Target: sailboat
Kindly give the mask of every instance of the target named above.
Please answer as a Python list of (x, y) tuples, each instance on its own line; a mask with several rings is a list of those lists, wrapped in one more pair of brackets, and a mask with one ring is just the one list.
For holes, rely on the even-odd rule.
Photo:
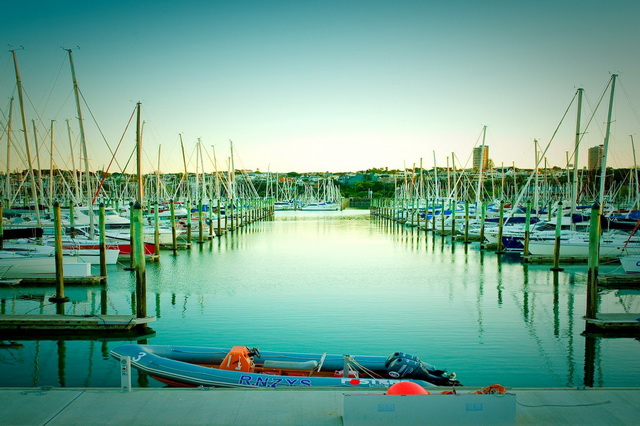
[[(618, 257), (629, 254), (640, 254), (640, 238), (618, 233), (613, 231), (604, 233), (600, 237), (599, 257), (604, 258)], [(617, 74), (612, 74), (610, 81), (610, 97), (606, 130), (601, 161), (601, 171), (598, 203), (602, 214), (605, 204), (605, 184), (608, 148), (614, 96)], [(585, 233), (581, 235), (574, 235), (561, 243), (559, 250), (559, 257), (574, 257), (587, 258), (589, 253), (589, 236)], [(536, 240), (532, 239), (529, 244), (529, 251), (532, 256), (550, 257), (554, 255), (555, 240)], [(576, 206), (572, 204), (572, 212)], [(556, 214), (562, 214), (560, 210)]]

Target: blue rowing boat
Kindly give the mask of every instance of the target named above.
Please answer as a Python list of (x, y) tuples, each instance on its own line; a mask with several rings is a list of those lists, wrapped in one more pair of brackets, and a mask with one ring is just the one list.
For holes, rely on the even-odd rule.
[(412, 355), (399, 352), (386, 356), (375, 356), (295, 353), (266, 351), (240, 346), (230, 348), (220, 348), (188, 346), (127, 344), (116, 347), (109, 353), (118, 360), (128, 356), (133, 367), (170, 386), (199, 387), (267, 388), (290, 387), (310, 388), (315, 387), (386, 388), (400, 381), (412, 381), (424, 387), (443, 386), (461, 386), (454, 374), (440, 370)]

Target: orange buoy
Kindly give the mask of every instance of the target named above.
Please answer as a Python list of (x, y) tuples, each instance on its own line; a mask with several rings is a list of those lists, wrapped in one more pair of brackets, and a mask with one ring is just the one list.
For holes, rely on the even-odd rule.
[(388, 388), (387, 395), (408, 395), (431, 394), (417, 383), (406, 381), (401, 381)]

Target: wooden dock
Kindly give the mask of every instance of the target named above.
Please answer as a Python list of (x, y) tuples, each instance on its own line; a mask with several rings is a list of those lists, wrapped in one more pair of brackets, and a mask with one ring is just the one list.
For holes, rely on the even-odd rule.
[[(82, 277), (64, 277), (64, 286), (88, 286), (104, 284), (107, 280), (107, 276), (95, 276)], [(25, 277), (20, 279), (20, 282), (16, 284), (34, 286), (55, 286), (56, 282), (56, 277)], [(0, 286), (7, 285), (17, 285), (14, 283), (4, 284), (0, 281)]]
[(598, 274), (598, 286), (604, 287), (623, 288), (640, 288), (640, 274)]
[(155, 321), (155, 317), (138, 318), (131, 315), (0, 315), (0, 335), (16, 338), (22, 335), (27, 335), (55, 333), (59, 335), (70, 334), (120, 334), (127, 335), (148, 332), (147, 323)]
[(597, 313), (596, 318), (585, 318), (587, 325), (587, 332), (596, 332), (613, 333), (617, 332), (624, 333), (636, 333), (640, 334), (640, 313)]
[[(176, 244), (176, 248), (177, 250), (181, 250), (190, 249), (193, 243), (189, 243), (185, 242), (184, 243), (180, 243)], [(163, 250), (173, 250), (173, 245), (171, 244), (161, 244), (160, 247)]]
[[(525, 256), (522, 256), (523, 262), (532, 263), (553, 263), (555, 259), (551, 256), (536, 256), (529, 255)], [(559, 258), (559, 262), (565, 264), (584, 264), (588, 263), (588, 257), (576, 257), (562, 256)], [(600, 257), (599, 261), (602, 263), (606, 263), (610, 264), (615, 263), (619, 263), (619, 259), (614, 257)]]

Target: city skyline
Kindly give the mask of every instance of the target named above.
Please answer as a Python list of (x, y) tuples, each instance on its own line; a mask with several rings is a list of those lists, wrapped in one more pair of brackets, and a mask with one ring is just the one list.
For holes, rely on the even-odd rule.
[[(534, 168), (534, 138), (542, 151), (553, 138), (545, 157), (549, 166), (565, 166), (574, 146), (576, 118), (575, 90), (585, 88), (578, 167), (587, 167), (588, 149), (603, 144), (609, 98), (606, 88), (612, 73), (618, 74), (607, 165), (618, 168), (634, 166), (630, 135), (637, 135), (640, 122), (636, 103), (640, 96), (640, 61), (635, 46), (634, 18), (640, 11), (640, 4), (632, 1), (538, 2), (534, 5), (494, 2), (455, 1), (444, 4), (429, 1), (371, 2), (213, 1), (105, 3), (94, 4), (76, 1), (28, 2), (8, 4), (0, 34), (9, 45), (0, 55), (1, 169), (7, 170), (6, 128), (10, 97), (14, 97), (13, 108), (11, 170), (25, 168), (24, 143), (11, 49), (16, 53), (24, 89), (27, 130), (31, 144), (39, 141), (42, 168), (48, 168), (51, 119), (55, 121), (55, 166), (71, 169), (66, 120), (70, 121), (76, 165), (79, 169), (79, 133), (67, 49), (72, 49), (81, 97), (91, 169), (108, 168), (115, 147), (119, 147), (109, 172), (134, 171), (135, 103), (142, 102), (144, 173), (158, 169), (166, 173), (183, 170), (182, 138), (188, 171), (203, 167), (212, 172), (214, 154), (220, 169), (228, 168), (229, 140), (233, 141), (235, 168), (280, 172), (344, 172), (383, 168), (444, 167), (454, 153), (459, 168), (472, 168), (472, 150), (482, 144), (483, 125), (495, 167)], [(202, 142), (202, 159), (196, 160), (197, 142)]]

